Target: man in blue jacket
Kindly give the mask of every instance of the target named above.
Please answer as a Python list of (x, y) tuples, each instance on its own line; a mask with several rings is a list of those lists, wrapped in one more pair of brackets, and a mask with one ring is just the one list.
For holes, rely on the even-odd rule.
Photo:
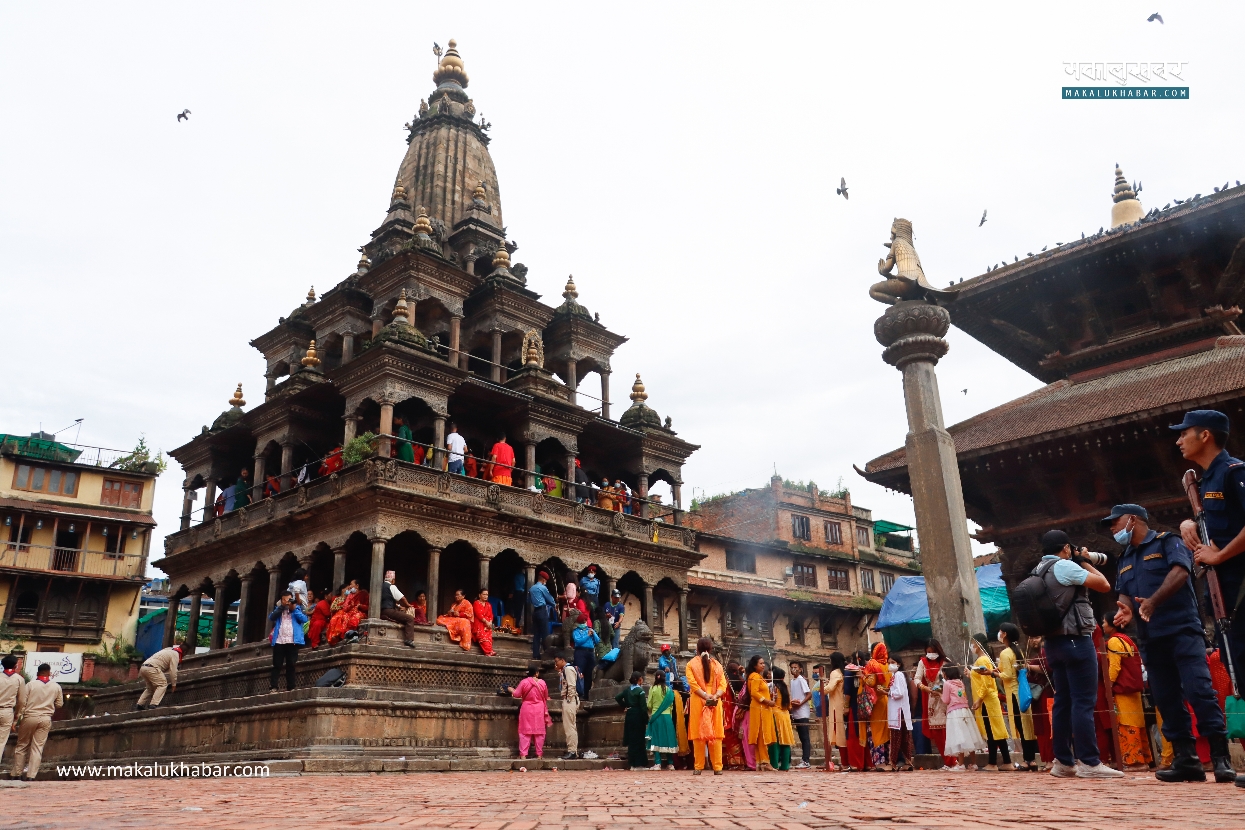
[(595, 630), (589, 627), (586, 620), (580, 616), (572, 632), (572, 636), (574, 648), (574, 664), (584, 677), (583, 685), (584, 687), (583, 698), (588, 699), (592, 683), (592, 674), (595, 667), (595, 646), (600, 643), (600, 639)]
[(533, 641), (532, 645), (533, 659), (539, 660), (542, 655), (543, 643), (550, 633), (551, 629), (551, 621), (556, 613), (556, 601), (546, 586), (549, 576), (544, 570), (538, 572), (536, 581), (529, 590), (529, 597), (532, 610), (532, 627)]
[(269, 617), (274, 623), (270, 641), (273, 648), (273, 666), (270, 678), (270, 692), (278, 691), (280, 671), (283, 664), (285, 668), (287, 690), (294, 690), (296, 681), (295, 671), (298, 649), (305, 644), (303, 625), (309, 620), (295, 601), (290, 590), (284, 590)]

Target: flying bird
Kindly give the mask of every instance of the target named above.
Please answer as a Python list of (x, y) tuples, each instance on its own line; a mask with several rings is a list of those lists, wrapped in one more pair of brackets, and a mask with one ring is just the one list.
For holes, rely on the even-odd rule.
[(438, 43), (434, 42), (433, 51), (434, 55), (439, 59), (442, 55), (442, 50)]
[(966, 388), (961, 390), (963, 394), (967, 395), (968, 390)]
[(845, 200), (849, 199), (848, 191), (848, 187), (846, 184), (845, 178), (841, 176), (841, 183), (839, 188), (836, 188), (836, 195), (842, 195)]
[(1165, 25), (1163, 19), (1159, 13), (1153, 13), (1147, 18), (1147, 22), (1158, 22)]
[(987, 210), (983, 210), (983, 213), (979, 223), (979, 227), (983, 226), (987, 219)]
[(188, 109), (184, 109), (181, 113), (178, 113), (176, 117), (178, 122), (185, 120), (188, 120), (191, 113)]

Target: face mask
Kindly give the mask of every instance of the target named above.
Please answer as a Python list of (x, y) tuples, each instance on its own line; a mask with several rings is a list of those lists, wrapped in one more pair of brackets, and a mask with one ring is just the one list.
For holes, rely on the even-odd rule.
[(934, 652), (927, 652), (925, 655), (926, 658), (931, 661), (939, 660), (939, 654)]
[(894, 663), (889, 663), (888, 666), (888, 670), (892, 672), (896, 671), (898, 667), (898, 665)]
[(1117, 543), (1123, 546), (1127, 546), (1131, 543), (1132, 531), (1127, 525), (1123, 528), (1114, 534), (1114, 538)]

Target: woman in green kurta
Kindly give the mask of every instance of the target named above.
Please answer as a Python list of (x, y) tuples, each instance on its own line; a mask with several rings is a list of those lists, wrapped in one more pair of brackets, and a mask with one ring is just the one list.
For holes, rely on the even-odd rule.
[(662, 755), (666, 755), (667, 763), (673, 764), (673, 758), (678, 752), (677, 736), (672, 714), (675, 697), (674, 691), (666, 686), (667, 677), (664, 670), (659, 669), (654, 672), (654, 681), (650, 689), (647, 699), (648, 720), (646, 734), (648, 749), (653, 752), (654, 763), (653, 770), (664, 769)]
[(411, 442), (413, 441), (413, 433), (409, 427), (405, 425), (404, 421), (401, 417), (395, 416), (393, 421), (397, 426), (396, 430), (397, 444), (397, 456), (398, 460), (414, 463), (415, 457)]
[(626, 709), (623, 735), (628, 751), (629, 768), (636, 769), (647, 767), (646, 730), (648, 722), (647, 697), (643, 688), (640, 684), (643, 678), (641, 672), (633, 672), (630, 679), (630, 686), (616, 695), (615, 701)]

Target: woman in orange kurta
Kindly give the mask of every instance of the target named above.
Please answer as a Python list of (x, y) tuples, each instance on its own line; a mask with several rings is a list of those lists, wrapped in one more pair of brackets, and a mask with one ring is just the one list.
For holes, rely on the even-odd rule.
[(764, 677), (766, 669), (765, 661), (757, 654), (749, 662), (747, 673), (747, 686), (750, 699), (750, 719), (748, 733), (748, 743), (754, 747), (757, 772), (774, 771), (769, 761), (769, 746), (777, 740), (775, 723), (773, 711), (775, 703), (768, 684)]
[(493, 629), (494, 617), (492, 607), (489, 601), (489, 593), (487, 589), (479, 591), (479, 598), (473, 604), (474, 618), (472, 624), (472, 633), (476, 641), (480, 643), (483, 653), (489, 656), (496, 656), (493, 647)]
[(869, 723), (872, 740), (872, 756), (868, 761), (873, 766), (878, 767), (887, 764), (887, 759), (890, 736), (888, 720), (888, 692), (891, 680), (891, 673), (888, 667), (888, 651), (884, 643), (879, 642), (873, 646), (870, 660), (865, 664), (861, 680), (876, 692), (876, 699)]
[(471, 603), (466, 600), (462, 591), (458, 589), (455, 593), (453, 603), (448, 613), (438, 616), (436, 620), (437, 624), (445, 626), (449, 632), (450, 639), (460, 645), (463, 650), (469, 651), (471, 646), (472, 632), (472, 625), (475, 619)]
[(688, 727), (688, 739), (693, 742), (694, 774), (699, 775), (705, 766), (705, 755), (708, 748), (711, 763), (715, 776), (722, 773), (722, 745), (725, 734), (723, 698), (728, 695), (728, 686), (724, 669), (718, 661), (711, 656), (712, 640), (703, 636), (697, 643), (698, 656), (689, 661), (686, 668), (687, 683), (690, 691)]

